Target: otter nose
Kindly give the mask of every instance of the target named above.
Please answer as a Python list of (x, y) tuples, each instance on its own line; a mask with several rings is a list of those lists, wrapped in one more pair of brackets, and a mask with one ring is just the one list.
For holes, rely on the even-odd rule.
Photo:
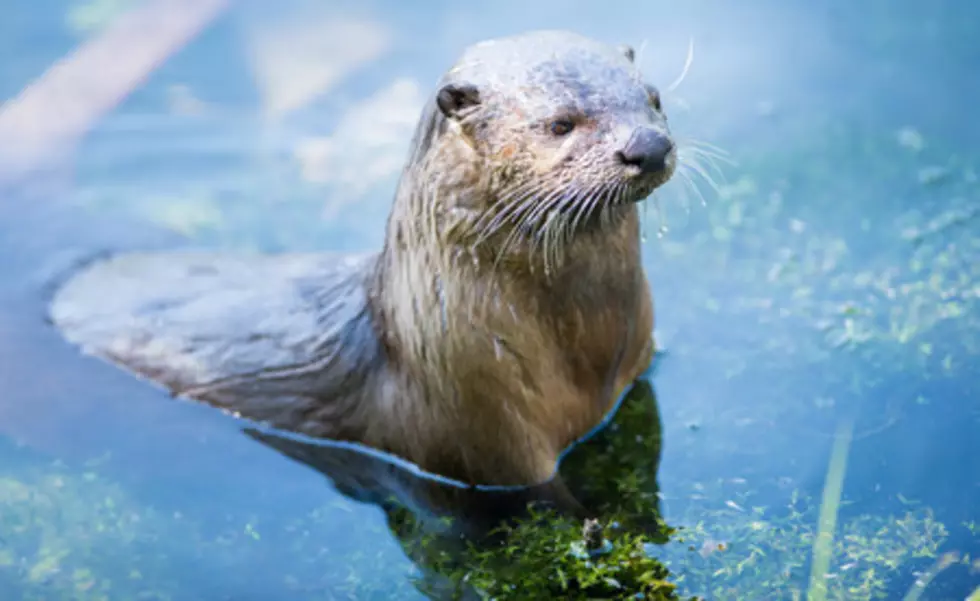
[(666, 159), (673, 147), (673, 141), (665, 134), (650, 128), (642, 127), (636, 129), (622, 150), (616, 152), (616, 158), (624, 164), (638, 167), (645, 173), (660, 171), (666, 168)]

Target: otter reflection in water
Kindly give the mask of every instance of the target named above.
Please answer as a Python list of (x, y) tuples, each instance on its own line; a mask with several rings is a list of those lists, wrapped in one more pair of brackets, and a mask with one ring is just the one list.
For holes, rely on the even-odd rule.
[[(560, 462), (561, 488), (556, 492), (553, 485), (557, 480), (526, 487), (476, 487), (422, 474), (381, 454), (341, 443), (321, 442), (266, 430), (246, 429), (250, 437), (325, 475), (340, 492), (356, 500), (377, 505), (385, 512), (389, 527), (408, 557), (418, 566), (424, 578), (415, 585), (433, 598), (455, 598), (458, 593), (469, 593), (458, 580), (465, 571), (449, 571), (446, 564), (434, 561), (433, 546), (448, 553), (456, 561), (466, 562), (460, 537), (484, 549), (501, 542), (495, 527), (527, 516), (529, 506), (542, 503), (564, 513), (577, 511), (578, 502), (605, 524), (614, 517), (629, 534), (642, 534), (652, 542), (665, 543), (670, 530), (661, 522), (657, 475), (661, 453), (662, 430), (657, 402), (652, 385), (642, 377), (625, 395), (608, 425), (569, 449)], [(575, 508), (564, 505), (566, 492), (574, 497)], [(556, 548), (553, 560), (556, 564), (567, 550)], [(549, 538), (554, 535), (545, 528), (540, 537)]]
[(638, 204), (673, 175), (678, 156), (656, 88), (644, 82), (629, 50), (616, 49), (570, 32), (541, 31), (474, 44), (442, 78), (423, 111), (393, 203), (381, 252), (361, 257), (320, 254), (260, 256), (214, 252), (128, 253), (90, 264), (58, 290), (49, 309), (52, 320), (68, 341), (169, 388), (174, 394), (199, 400), (277, 428), (319, 438), (356, 442), (402, 457), (427, 471), (473, 484), (524, 485), (550, 481), (562, 451), (599, 424), (616, 400), (649, 365), (653, 354), (651, 293), (641, 261)]

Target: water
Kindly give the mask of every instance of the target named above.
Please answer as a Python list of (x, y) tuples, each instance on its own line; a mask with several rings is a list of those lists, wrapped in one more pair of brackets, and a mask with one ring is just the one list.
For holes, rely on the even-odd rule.
[[(772, 1), (664, 3), (507, 2), (490, 7), (433, 2), (417, 7), (393, 1), (317, 3), (294, 0), (284, 3), (239, 2), (230, 8), (98, 123), (70, 156), (0, 200), (0, 599), (263, 599), (412, 598), (414, 565), (391, 530), (399, 523), (375, 504), (340, 494), (319, 472), (243, 435), (240, 422), (204, 407), (171, 400), (153, 387), (67, 347), (42, 320), (45, 276), (92, 250), (179, 244), (183, 235), (202, 245), (269, 250), (366, 249), (378, 246), (390, 198), (422, 98), (463, 46), (476, 40), (533, 28), (570, 28), (612, 43), (632, 43), (648, 79), (664, 87), (679, 74), (692, 36), (696, 53), (689, 75), (664, 101), (676, 134), (722, 146), (736, 162), (703, 205), (676, 180), (658, 195), (663, 211), (647, 211), (646, 264), (657, 302), (657, 336), (665, 350), (651, 378), (662, 427), (662, 453), (619, 466), (624, 473), (656, 473), (664, 519), (687, 529), (685, 539), (654, 548), (684, 592), (714, 599), (791, 599), (808, 585), (812, 542), (835, 434), (852, 423), (829, 575), (830, 599), (901, 598), (946, 553), (958, 554), (924, 589), (921, 599), (962, 601), (980, 580), (965, 558), (980, 556), (980, 362), (980, 205), (977, 103), (980, 12), (965, 2), (780, 2)], [(0, 25), (0, 98), (10, 98), (129, 2), (7, 1)], [(336, 452), (322, 461), (369, 462)]]

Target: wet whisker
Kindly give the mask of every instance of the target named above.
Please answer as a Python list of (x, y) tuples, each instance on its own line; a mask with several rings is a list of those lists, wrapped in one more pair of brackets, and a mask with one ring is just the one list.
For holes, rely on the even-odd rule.
[(678, 77), (665, 89), (666, 93), (670, 93), (677, 89), (685, 79), (693, 62), (694, 54), (694, 39), (693, 36), (689, 39), (688, 51), (682, 71)]

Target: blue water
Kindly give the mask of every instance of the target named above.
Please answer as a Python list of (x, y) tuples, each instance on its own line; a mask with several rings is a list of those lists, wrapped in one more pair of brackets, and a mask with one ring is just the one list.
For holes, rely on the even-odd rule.
[[(774, 0), (594, 3), (548, 0), (535, 3), (276, 2), (238, 2), (101, 120), (70, 155), (44, 175), (6, 188), (0, 202), (0, 599), (131, 599), (152, 589), (179, 599), (258, 599), (411, 598), (404, 585), (415, 571), (377, 506), (342, 495), (320, 473), (242, 435), (240, 421), (163, 393), (64, 344), (42, 320), (45, 278), (80, 252), (193, 243), (264, 251), (376, 248), (420, 102), (465, 44), (534, 28), (569, 28), (614, 44), (631, 43), (649, 80), (665, 88), (682, 70), (690, 38), (695, 52), (689, 74), (664, 100), (675, 134), (723, 147), (731, 157), (715, 190), (702, 183), (703, 203), (676, 179), (657, 195), (662, 212), (648, 209), (645, 258), (656, 301), (657, 337), (665, 351), (651, 377), (664, 430), (658, 477), (666, 522), (690, 528), (689, 539), (652, 550), (668, 563), (682, 591), (715, 599), (793, 599), (809, 578), (809, 549), (836, 430), (853, 422), (830, 581), (855, 585), (870, 573), (882, 580), (878, 598), (898, 599), (947, 551), (959, 558), (926, 587), (921, 599), (961, 601), (980, 581), (963, 558), (979, 556), (980, 476), (980, 124), (980, 10), (965, 1), (778, 2)], [(53, 63), (96, 32), (73, 28), (69, 16), (86, 2), (5, 0), (0, 21), (0, 99), (11, 99)], [(295, 86), (327, 70), (337, 75), (309, 98), (287, 107), (277, 77)]]

